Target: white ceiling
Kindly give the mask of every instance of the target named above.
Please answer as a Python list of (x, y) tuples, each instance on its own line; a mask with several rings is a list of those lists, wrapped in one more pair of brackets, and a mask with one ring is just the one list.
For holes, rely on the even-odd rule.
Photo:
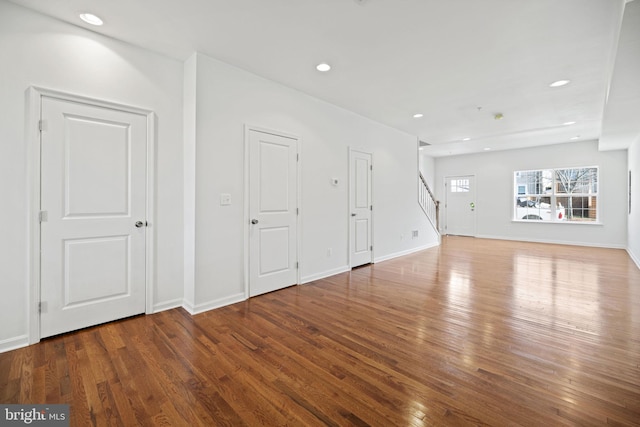
[[(70, 23), (182, 60), (198, 51), (411, 134), (432, 145), (425, 151), (436, 156), (567, 142), (576, 135), (580, 140), (600, 138), (607, 93), (613, 69), (625, 0), (193, 0), (12, 0), (13, 2)], [(97, 14), (105, 21), (104, 27), (91, 27), (78, 19), (78, 13), (87, 11)], [(328, 61), (334, 68), (324, 75), (315, 70), (316, 63)], [(570, 85), (553, 89), (548, 85), (558, 79), (571, 79)], [(625, 77), (637, 85), (639, 75)], [(494, 120), (496, 112), (504, 114), (503, 120)], [(413, 119), (413, 113), (424, 113), (424, 118)], [(628, 38), (638, 38), (637, 31)], [(577, 124), (563, 126), (571, 120)]]

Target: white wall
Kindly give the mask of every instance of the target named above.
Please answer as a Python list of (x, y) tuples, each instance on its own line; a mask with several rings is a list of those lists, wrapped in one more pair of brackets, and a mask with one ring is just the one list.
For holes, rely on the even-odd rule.
[(435, 158), (420, 152), (420, 170), (427, 183), (432, 191), (434, 191), (435, 179)]
[(0, 336), (0, 351), (27, 343), (28, 258), (28, 200), (27, 167), (28, 163), (24, 133), (25, 121), (25, 90), (33, 85), (153, 110), (157, 113), (156, 218), (153, 229), (156, 234), (155, 306), (160, 308), (182, 302), (183, 263), (182, 161), (182, 64), (160, 56), (32, 12), (8, 2), (0, 1), (0, 117), (0, 182), (2, 206), (0, 210)]
[[(471, 155), (436, 158), (436, 195), (441, 201), (445, 201), (443, 176), (475, 175), (477, 187), (477, 236), (482, 237), (572, 244), (620, 248), (627, 248), (627, 216), (625, 208), (627, 197), (627, 150), (600, 152), (597, 148), (597, 141), (587, 141), (526, 149), (491, 152)], [(524, 170), (579, 166), (599, 166), (600, 179), (599, 188), (600, 225), (567, 223), (548, 224), (513, 222), (512, 215), (514, 199), (513, 171)], [(441, 218), (446, 218), (446, 209)]]
[[(197, 312), (244, 299), (244, 125), (256, 126), (295, 135), (301, 138), (302, 196), (301, 204), (302, 238), (301, 276), (303, 282), (345, 270), (348, 266), (348, 146), (360, 148), (373, 152), (374, 172), (374, 253), (378, 260), (434, 244), (437, 240), (417, 202), (417, 153), (415, 137), (405, 134), (276, 83), (246, 72), (203, 55), (197, 54), (196, 146), (194, 150), (196, 167), (195, 248), (194, 260), (185, 262), (195, 269), (195, 300), (188, 310)], [(220, 193), (231, 193), (231, 206), (219, 206)], [(419, 238), (411, 239), (413, 229), (421, 230)], [(334, 177), (340, 180), (336, 188), (329, 181)], [(332, 248), (332, 257), (327, 255), (327, 248)]]
[(640, 269), (640, 139), (637, 139), (630, 147), (628, 151), (628, 170), (630, 170), (632, 175), (632, 193), (631, 197), (632, 205), (631, 212), (628, 218), (628, 251)]

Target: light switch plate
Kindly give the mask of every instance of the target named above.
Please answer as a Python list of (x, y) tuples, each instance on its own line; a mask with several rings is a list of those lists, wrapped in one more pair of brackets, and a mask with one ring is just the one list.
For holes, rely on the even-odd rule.
[(226, 206), (231, 205), (231, 195), (227, 193), (221, 193), (220, 196), (220, 205), (222, 206)]

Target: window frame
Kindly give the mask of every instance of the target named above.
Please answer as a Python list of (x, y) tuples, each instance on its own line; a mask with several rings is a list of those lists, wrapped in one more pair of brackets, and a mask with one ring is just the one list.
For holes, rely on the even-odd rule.
[[(556, 224), (581, 224), (596, 225), (601, 224), (600, 200), (601, 196), (599, 191), (601, 186), (600, 177), (600, 168), (596, 165), (589, 166), (559, 167), (521, 170), (513, 170), (513, 180), (512, 197), (516, 197), (512, 206), (512, 222), (529, 223)], [(589, 193), (580, 192), (572, 193), (562, 193), (559, 189), (560, 182), (557, 178), (557, 171), (573, 169), (595, 169), (595, 192), (591, 188)], [(565, 199), (571, 197), (576, 198), (583, 197), (585, 198), (594, 197), (596, 201), (594, 210), (595, 214), (595, 219), (579, 220), (571, 220), (567, 219), (568, 206), (562, 206), (565, 210), (565, 218), (558, 220), (556, 210), (558, 199)], [(523, 219), (518, 217), (518, 198), (536, 197), (539, 199), (543, 197), (549, 197), (551, 212), (550, 219)], [(534, 172), (539, 172), (544, 178), (544, 172), (551, 171), (551, 187), (550, 192), (546, 192), (543, 188), (541, 193), (528, 193), (527, 184), (518, 183), (518, 174)], [(524, 186), (524, 193), (521, 191)]]

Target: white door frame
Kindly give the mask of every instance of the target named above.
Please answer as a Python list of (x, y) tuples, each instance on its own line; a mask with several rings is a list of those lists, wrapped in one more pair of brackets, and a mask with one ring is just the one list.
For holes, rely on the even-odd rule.
[[(449, 196), (449, 188), (450, 182), (449, 182), (452, 178), (465, 177), (473, 177), (474, 187), (473, 189), (475, 193), (474, 196), (474, 204), (478, 205), (477, 204), (477, 182), (475, 173), (467, 173), (469, 174), (449, 175), (445, 176), (443, 180), (444, 187), (445, 203), (444, 222), (445, 226), (444, 233), (440, 232), (445, 235), (449, 235)], [(477, 214), (474, 214), (473, 225), (473, 235), (468, 237), (477, 237)]]
[(297, 230), (296, 243), (296, 257), (298, 261), (298, 267), (296, 273), (296, 284), (301, 284), (302, 257), (302, 218), (303, 212), (301, 208), (302, 184), (301, 176), (302, 164), (302, 138), (296, 135), (262, 127), (245, 124), (244, 127), (244, 212), (243, 216), (244, 248), (244, 299), (249, 299), (250, 283), (250, 266), (249, 262), (250, 246), (250, 235), (249, 231), (250, 217), (250, 173), (249, 169), (250, 149), (250, 132), (255, 131), (297, 140), (297, 149), (298, 161), (296, 166), (297, 194), (297, 205), (298, 213), (296, 221)]
[[(351, 173), (352, 153), (355, 151), (370, 155), (371, 157), (371, 166), (373, 167), (374, 158), (373, 153), (367, 150), (354, 147), (348, 147), (348, 187), (349, 185), (347, 202), (348, 226), (348, 255), (349, 269), (352, 269), (352, 243), (351, 239), (352, 233), (351, 208)], [(371, 251), (371, 263), (374, 263), (375, 258), (374, 253), (376, 246), (374, 243), (374, 217), (375, 209), (372, 209), (371, 214), (371, 244), (373, 248)], [(374, 198), (374, 185), (373, 170), (370, 170), (371, 188), (371, 205), (375, 205)]]
[(115, 109), (127, 112), (146, 116), (147, 123), (146, 164), (146, 219), (149, 227), (146, 234), (145, 285), (145, 314), (153, 313), (153, 291), (155, 282), (154, 271), (155, 260), (154, 255), (154, 241), (155, 165), (155, 115), (153, 111), (50, 89), (32, 86), (26, 90), (27, 109), (25, 136), (26, 140), (28, 161), (27, 174), (29, 194), (27, 210), (28, 218), (28, 247), (29, 255), (27, 276), (28, 288), (28, 295), (26, 308), (28, 323), (28, 340), (30, 345), (40, 341), (40, 316), (39, 309), (41, 284), (40, 269), (40, 226), (39, 214), (41, 189), (40, 136), (40, 125), (41, 103), (43, 96), (72, 102), (76, 102), (106, 108)]

